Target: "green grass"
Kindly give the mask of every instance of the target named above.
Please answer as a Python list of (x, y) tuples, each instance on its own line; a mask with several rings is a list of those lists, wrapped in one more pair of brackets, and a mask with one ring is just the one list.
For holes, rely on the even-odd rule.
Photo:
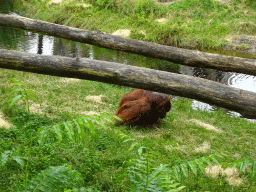
[[(60, 24), (72, 26), (89, 30), (94, 30), (112, 33), (119, 29), (130, 29), (131, 33), (130, 38), (132, 38), (155, 42), (168, 45), (204, 50), (221, 49), (228, 44), (230, 39), (239, 35), (254, 36), (256, 28), (256, 11), (255, 3), (248, 0), (244, 1), (234, 0), (229, 4), (222, 3), (212, 0), (180, 0), (169, 5), (157, 4), (150, 0), (128, 0), (124, 1), (120, 0), (89, 0), (85, 1), (93, 6), (85, 8), (81, 6), (76, 6), (74, 2), (81, 2), (76, 0), (73, 2), (67, 2), (60, 5), (47, 6), (47, 1), (23, 1), (23, 14), (29, 17)], [(156, 22), (156, 20), (164, 17), (167, 21), (163, 23)]]
[[(158, 127), (150, 129), (142, 127), (131, 127), (127, 125), (116, 125), (112, 123), (107, 123), (107, 130), (95, 124), (96, 133), (94, 138), (87, 130), (84, 144), (71, 141), (64, 132), (62, 142), (58, 142), (53, 132), (49, 132), (44, 143), (40, 146), (37, 141), (37, 133), (40, 126), (48, 127), (83, 115), (83, 111), (91, 111), (102, 113), (115, 114), (121, 97), (125, 93), (131, 90), (131, 88), (83, 80), (69, 80), (64, 78), (0, 69), (1, 89), (1, 107), (6, 119), (15, 126), (7, 130), (0, 127), (0, 154), (9, 149), (15, 155), (21, 157), (29, 157), (30, 134), (32, 131), (32, 146), (28, 170), (28, 178), (30, 182), (40, 171), (45, 170), (50, 166), (59, 166), (65, 164), (72, 165), (72, 169), (81, 174), (82, 180), (78, 186), (94, 187), (101, 191), (130, 191), (131, 184), (125, 173), (131, 159), (139, 158), (136, 152), (136, 146), (132, 151), (128, 150), (133, 142), (137, 142), (157, 153), (151, 156), (152, 166), (157, 166), (161, 164), (165, 164), (171, 167), (208, 155), (222, 153), (226, 153), (229, 157), (222, 162), (233, 162), (239, 159), (256, 159), (255, 146), (256, 132), (254, 124), (240, 118), (231, 118), (220, 110), (210, 113), (203, 111), (196, 111), (191, 108), (191, 101), (184, 98), (179, 98), (172, 101), (172, 107), (171, 111)], [(213, 179), (202, 173), (195, 175), (189, 172), (189, 178), (182, 177), (180, 184), (186, 186), (185, 191), (256, 191), (254, 178), (247, 174), (241, 174), (240, 177), (244, 179), (244, 183), (239, 187), (235, 187), (228, 184), (224, 177)], [(14, 108), (9, 110), (6, 100), (9, 93), (8, 89), (11, 85), (9, 81), (12, 77), (19, 79), (31, 89), (36, 92), (40, 106), (30, 102), (30, 109), (32, 113), (29, 123), (25, 105), (19, 101)], [(22, 188), (20, 184), (25, 182), (25, 170), (13, 160), (9, 160), (5, 166), (0, 169), (0, 185), (1, 191), (15, 191)], [(206, 129), (192, 122), (192, 118), (210, 124), (223, 131), (220, 133)], [(85, 97), (91, 95), (102, 95), (102, 103), (87, 101)], [(204, 142), (210, 143), (210, 148), (204, 152), (196, 151)], [(123, 143), (120, 134), (126, 135), (135, 141)], [(31, 124), (31, 132), (29, 129)]]

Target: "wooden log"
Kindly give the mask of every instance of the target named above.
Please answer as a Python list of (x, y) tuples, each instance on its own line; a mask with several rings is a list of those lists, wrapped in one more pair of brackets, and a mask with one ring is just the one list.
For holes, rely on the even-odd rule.
[(15, 51), (0, 49), (0, 68), (12, 69), (50, 75), (91, 80), (120, 85), (139, 88), (156, 91), (164, 93), (186, 97), (222, 107), (241, 113), (246, 118), (256, 118), (256, 93), (234, 88), (215, 82), (205, 79), (178, 74), (155, 70), (146, 68), (114, 63), (110, 62), (87, 59), (53, 56), (40, 55)]
[(186, 65), (194, 67), (209, 68), (216, 69), (224, 71), (228, 71), (248, 74), (252, 75), (256, 75), (256, 59), (249, 59), (208, 53), (195, 50), (191, 50), (168, 46), (158, 44), (154, 43), (125, 38), (118, 36), (111, 35), (106, 33), (95, 31), (88, 31), (71, 27), (60, 25), (39, 20), (36, 20), (18, 16), (15, 14), (10, 15), (0, 14), (0, 25), (42, 33), (54, 36), (68, 39), (84, 43), (95, 45), (101, 47), (133, 53), (143, 55), (149, 57), (156, 58), (169, 61), (174, 63)]

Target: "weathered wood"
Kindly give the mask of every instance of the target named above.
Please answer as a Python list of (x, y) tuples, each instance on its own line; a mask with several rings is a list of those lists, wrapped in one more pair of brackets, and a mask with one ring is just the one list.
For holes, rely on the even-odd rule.
[(50, 75), (83, 79), (133, 87), (157, 91), (168, 94), (177, 95), (202, 101), (211, 104), (226, 108), (240, 113), (247, 118), (256, 118), (256, 93), (230, 87), (219, 83), (204, 79), (178, 74), (155, 70), (146, 68), (95, 60), (87, 59), (75, 58), (56, 56), (47, 56), (0, 49), (0, 68), (12, 69)]
[(111, 49), (118, 50), (143, 55), (149, 57), (161, 59), (180, 64), (196, 67), (218, 69), (224, 71), (231, 71), (235, 72), (248, 74), (252, 75), (256, 75), (256, 59), (249, 59), (208, 53), (194, 50), (190, 50), (174, 47), (162, 45), (154, 43), (125, 38), (118, 36), (111, 35), (106, 33), (95, 31), (88, 31), (71, 27), (64, 26), (38, 20), (31, 19), (15, 15), (8, 15), (0, 14), (0, 25), (5, 26), (28, 30), (47, 34), (80, 42), (99, 46)]

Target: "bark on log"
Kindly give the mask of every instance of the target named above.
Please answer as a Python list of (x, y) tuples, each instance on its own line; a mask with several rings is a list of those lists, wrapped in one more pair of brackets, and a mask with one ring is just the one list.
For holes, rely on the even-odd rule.
[(106, 33), (95, 31), (88, 31), (71, 27), (64, 26), (38, 20), (31, 19), (15, 15), (10, 15), (0, 14), (0, 26), (6, 26), (11, 27), (43, 33), (54, 36), (68, 39), (84, 43), (95, 45), (101, 47), (133, 53), (143, 55), (149, 57), (156, 58), (169, 61), (174, 63), (186, 65), (196, 67), (218, 69), (218, 70), (235, 72), (248, 74), (252, 75), (256, 75), (256, 59), (250, 59), (214, 54), (193, 50), (184, 49), (180, 48), (162, 45), (154, 43), (125, 38), (118, 36), (111, 35)]
[(256, 118), (256, 93), (230, 87), (219, 83), (204, 79), (178, 74), (155, 70), (146, 68), (95, 60), (87, 59), (53, 56), (40, 55), (0, 49), (0, 68), (12, 69), (50, 75), (83, 79), (133, 87), (156, 91), (169, 94), (181, 96), (198, 100), (211, 104), (226, 108), (240, 113), (247, 118)]

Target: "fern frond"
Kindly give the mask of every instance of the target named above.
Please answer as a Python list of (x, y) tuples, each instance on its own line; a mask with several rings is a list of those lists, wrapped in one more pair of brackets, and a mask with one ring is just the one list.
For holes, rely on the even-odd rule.
[(163, 191), (172, 192), (177, 192), (185, 188), (185, 186), (183, 186), (177, 187), (181, 184), (179, 183), (175, 180), (173, 180), (173, 176), (170, 170), (166, 168), (162, 173), (160, 176), (162, 181), (161, 182), (161, 189), (162, 187)]
[(37, 135), (38, 133), (38, 140), (37, 140), (40, 146), (41, 145), (44, 143), (45, 139), (45, 138), (48, 134), (46, 133), (48, 133), (48, 129), (47, 129), (44, 127), (40, 127), (38, 130)]
[(80, 141), (85, 141), (85, 128), (84, 126), (82, 117), (78, 117), (77, 119), (73, 119), (73, 121), (75, 125), (75, 127), (78, 133)]
[(93, 137), (95, 137), (95, 133), (96, 134), (94, 125), (92, 121), (92, 118), (89, 116), (85, 116), (83, 119), (87, 128), (88, 128)]
[(71, 121), (65, 121), (67, 122), (63, 122), (64, 127), (70, 140), (72, 140), (74, 142), (75, 141), (74, 136), (74, 129), (72, 124)]
[(255, 177), (256, 173), (256, 160), (254, 160), (250, 158), (246, 159), (240, 159), (231, 163), (224, 164), (224, 166), (228, 167), (229, 166), (236, 167), (238, 168), (240, 173), (243, 174), (249, 173), (251, 177)]
[[(86, 127), (94, 138), (96, 134), (94, 123), (94, 122), (98, 123), (100, 125), (106, 127), (101, 119), (103, 119), (107, 118), (107, 121), (111, 121), (111, 116), (113, 120), (113, 115), (109, 114), (105, 114), (101, 115), (94, 115), (93, 117), (86, 115), (88, 116), (82, 117), (78, 117), (72, 121), (70, 120), (64, 121), (66, 122), (56, 124), (51, 127), (44, 127), (46, 128), (41, 127), (38, 131), (38, 142), (41, 146), (43, 143), (45, 139), (43, 138), (48, 136), (46, 129), (51, 131), (55, 134), (56, 138), (59, 142), (62, 142), (62, 138), (64, 133), (62, 127), (63, 124), (64, 128), (64, 129), (68, 137), (72, 142), (85, 141), (85, 136), (86, 138), (85, 131)], [(79, 135), (77, 136), (79, 137), (75, 137), (75, 134)]]
[(220, 164), (218, 160), (217, 161), (216, 157), (224, 158), (222, 157), (226, 155), (224, 154), (211, 154), (213, 155), (203, 157), (183, 163), (182, 164), (173, 166), (173, 168), (174, 178), (179, 181), (181, 181), (182, 176), (185, 176), (186, 178), (190, 175), (189, 174), (190, 169), (191, 171), (194, 175), (197, 175), (198, 171), (198, 168), (204, 175), (205, 171), (205, 166), (207, 165), (211, 167), (212, 167), (212, 162), (217, 163), (215, 164)]
[[(64, 189), (71, 189), (79, 186), (82, 181), (82, 178), (80, 174), (76, 171), (71, 169), (71, 166), (65, 165), (61, 166), (51, 166), (45, 170), (44, 170), (39, 173), (29, 181), (28, 185), (30, 190), (35, 191), (44, 191), (46, 192), (51, 191), (55, 192), (64, 191)], [(25, 186), (23, 187), (28, 187), (26, 186)]]
[(102, 127), (105, 129), (106, 129), (106, 127), (104, 123), (99, 115), (93, 115), (91, 118)]
[(62, 132), (60, 126), (60, 124), (57, 124), (53, 126), (53, 129), (56, 135), (57, 140), (61, 143), (62, 139)]
[(6, 150), (8, 151), (4, 151), (1, 155), (1, 166), (4, 167), (8, 160), (9, 156), (10, 153), (11, 155), (12, 151)]
[(25, 157), (17, 156), (13, 155), (13, 152), (8, 150), (4, 151), (1, 155), (1, 166), (4, 167), (9, 159), (14, 161), (18, 164), (19, 164), (22, 169), (24, 166), (24, 161), (21, 159), (26, 159)]

